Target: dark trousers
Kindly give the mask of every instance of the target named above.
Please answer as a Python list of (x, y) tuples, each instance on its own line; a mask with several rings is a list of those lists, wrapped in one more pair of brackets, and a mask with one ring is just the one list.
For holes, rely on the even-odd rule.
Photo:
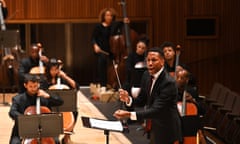
[(106, 86), (107, 82), (107, 72), (108, 60), (108, 56), (107, 56), (103, 54), (98, 54), (98, 59), (97, 74), (97, 78), (98, 82), (102, 85), (100, 86)]

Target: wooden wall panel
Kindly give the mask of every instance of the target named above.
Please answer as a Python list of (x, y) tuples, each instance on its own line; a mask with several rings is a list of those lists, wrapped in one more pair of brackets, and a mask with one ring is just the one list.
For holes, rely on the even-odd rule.
[[(24, 20), (59, 19), (86, 19), (97, 18), (100, 10), (106, 7), (111, 7), (115, 8), (120, 17), (122, 14), (121, 6), (118, 3), (122, 0), (116, 1), (118, 0), (5, 0), (9, 8), (9, 14), (14, 15), (10, 20)], [(151, 1), (141, 0), (126, 0), (127, 4), (127, 10), (129, 17), (139, 17), (137, 16), (146, 17), (150, 17), (150, 5)]]
[[(127, 4), (127, 9), (128, 15), (132, 21), (143, 19), (148, 20), (147, 26), (151, 42), (151, 46), (158, 46), (165, 41), (171, 41), (182, 46), (183, 50), (180, 59), (182, 63), (187, 63), (198, 80), (201, 94), (208, 94), (214, 82), (219, 82), (233, 90), (240, 93), (239, 84), (240, 76), (237, 76), (236, 68), (240, 68), (240, 48), (239, 44), (240, 30), (240, 18), (238, 12), (240, 8), (240, 0), (156, 0), (126, 0)], [(96, 23), (98, 20), (98, 16), (99, 12), (102, 8), (109, 7), (115, 8), (120, 16), (122, 12), (117, 0), (6, 0), (9, 8), (9, 18), (8, 23), (43, 23), (58, 22), (63, 23), (67, 22), (86, 23)], [(217, 38), (213, 39), (188, 39), (185, 35), (185, 18), (191, 16), (214, 16), (218, 17), (219, 23), (219, 33)], [(87, 30), (87, 33), (91, 33), (91, 28), (86, 26)], [(92, 47), (86, 44), (86, 49), (90, 49)], [(82, 28), (78, 28), (79, 32), (83, 30)], [(84, 49), (81, 49), (82, 53), (84, 53)], [(75, 46), (73, 51), (76, 51)]]

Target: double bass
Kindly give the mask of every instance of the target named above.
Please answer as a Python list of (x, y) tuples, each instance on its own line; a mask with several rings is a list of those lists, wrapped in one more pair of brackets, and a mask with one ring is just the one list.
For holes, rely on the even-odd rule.
[(6, 30), (6, 27), (2, 10), (2, 3), (0, 3), (0, 24), (1, 28), (0, 33), (1, 31), (0, 38), (0, 57), (1, 55), (0, 64), (0, 86), (4, 93), (5, 91), (5, 90), (9, 89), (13, 91), (16, 91), (18, 87), (18, 60), (20, 59), (21, 53), (20, 48), (18, 44), (19, 37), (18, 36), (19, 31), (17, 30), (9, 30), (11, 31)]
[[(124, 22), (123, 21), (124, 26), (125, 27), (120, 30), (121, 32), (117, 34), (110, 37), (110, 48), (114, 59), (112, 60), (112, 64), (109, 65), (108, 70), (108, 85), (109, 83), (112, 87), (112, 88), (116, 89), (120, 87), (119, 84), (118, 79), (122, 82), (124, 82), (126, 78), (126, 65), (125, 67), (127, 56), (128, 58), (128, 54), (132, 52), (133, 48), (132, 45), (136, 45), (138, 37), (138, 34), (133, 30), (129, 28), (128, 18), (127, 17), (126, 4), (125, 0), (121, 0), (119, 3), (122, 7)], [(117, 76), (116, 74), (117, 71)]]

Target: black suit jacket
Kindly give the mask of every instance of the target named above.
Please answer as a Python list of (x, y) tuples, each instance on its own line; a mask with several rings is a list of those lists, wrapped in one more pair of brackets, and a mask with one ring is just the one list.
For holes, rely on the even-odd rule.
[[(12, 104), (9, 112), (9, 116), (14, 120), (15, 120), (15, 122), (14, 126), (12, 130), (12, 133), (10, 141), (14, 137), (18, 137), (20, 141), (18, 130), (17, 118), (19, 115), (23, 115), (26, 108), (33, 105), (33, 106), (36, 105), (36, 96), (30, 96), (25, 93), (21, 93), (12, 98)], [(42, 97), (40, 98), (41, 104), (41, 106), (45, 106), (49, 108), (50, 108), (53, 106), (59, 106), (63, 104), (63, 101), (59, 96), (55, 95), (50, 95), (50, 98), (47, 99)]]
[(133, 104), (140, 106), (148, 105), (147, 106), (147, 110), (143, 111), (136, 112), (137, 118), (138, 119), (152, 119), (152, 126), (151, 135), (154, 135), (155, 144), (167, 144), (172, 143), (180, 138), (180, 132), (181, 130), (179, 113), (178, 112), (176, 103), (177, 101), (177, 88), (174, 80), (164, 69), (157, 79), (155, 83), (150, 96), (147, 92), (150, 80), (150, 76), (148, 72), (146, 71), (143, 75), (141, 85), (141, 91), (139, 95), (136, 99), (133, 100)]

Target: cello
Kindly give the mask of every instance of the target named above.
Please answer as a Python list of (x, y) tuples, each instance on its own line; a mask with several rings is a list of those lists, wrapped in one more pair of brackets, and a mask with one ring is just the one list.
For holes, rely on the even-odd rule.
[[(36, 106), (29, 106), (29, 107), (25, 109), (24, 114), (25, 115), (31, 115), (35, 114), (40, 115), (42, 113), (49, 113), (51, 112), (50, 109), (44, 106), (41, 106), (40, 103), (40, 97), (37, 97), (36, 100)], [(55, 144), (55, 140), (51, 137), (45, 137), (43, 138), (39, 137), (41, 138), (37, 138), (25, 139), (23, 140), (22, 144), (41, 144), (39, 143), (44, 144)]]
[[(64, 131), (66, 133), (71, 133), (72, 129), (73, 131), (74, 123), (74, 117), (72, 112), (61, 112), (63, 115), (63, 123), (64, 121), (63, 125)], [(70, 88), (70, 87), (66, 85), (61, 83), (61, 79), (59, 75), (57, 78), (57, 83), (55, 85), (51, 85), (48, 89), (50, 90), (59, 89), (64, 90), (62, 89), (66, 90), (69, 90)], [(58, 61), (59, 67), (59, 71), (60, 71), (63, 65), (61, 61)]]
[[(188, 93), (186, 90), (187, 88), (188, 83), (187, 82), (184, 86), (183, 94), (182, 99), (182, 101), (177, 102), (177, 107), (181, 117), (182, 117), (183, 122), (185, 119), (184, 117), (192, 116), (196, 117), (194, 116), (198, 117), (198, 111), (197, 107), (193, 102), (189, 102), (186, 100)], [(189, 144), (198, 143), (197, 139), (198, 131), (195, 136), (184, 136), (183, 139), (183, 144)], [(177, 69), (178, 63), (179, 65), (180, 47), (181, 49), (180, 45), (177, 45), (176, 52), (176, 57), (175, 70), (174, 75), (176, 82), (177, 80), (177, 73), (180, 71)], [(179, 90), (177, 88), (177, 94)], [(183, 127), (187, 127), (185, 126), (183, 125)], [(195, 118), (194, 120), (196, 120)]]

